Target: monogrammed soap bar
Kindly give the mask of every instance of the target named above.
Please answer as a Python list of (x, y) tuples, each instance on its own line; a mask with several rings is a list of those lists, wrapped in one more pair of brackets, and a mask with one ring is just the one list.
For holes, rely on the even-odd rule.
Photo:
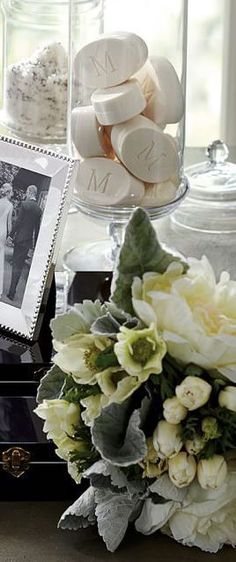
[(106, 158), (89, 158), (82, 161), (79, 166), (75, 190), (78, 197), (83, 200), (91, 204), (100, 205), (110, 205), (129, 204), (133, 203), (138, 204), (144, 196), (144, 187), (143, 183), (131, 175), (121, 164)]
[(110, 34), (102, 35), (95, 41), (89, 43), (80, 49), (75, 58), (74, 65), (75, 76), (78, 76), (80, 83), (92, 88), (106, 88), (123, 83), (141, 68), (147, 59), (148, 53), (147, 45), (142, 38), (132, 33), (126, 32), (118, 32)]
[(146, 99), (137, 80), (131, 79), (122, 84), (108, 88), (100, 89), (96, 89), (92, 95), (91, 99), (98, 121), (104, 125), (114, 125), (126, 121), (139, 114), (143, 111), (146, 105)]
[(101, 136), (98, 129), (99, 125), (94, 111), (93, 106), (84, 106), (73, 109), (71, 119), (71, 130), (72, 140), (79, 154), (84, 158), (99, 156), (104, 156), (105, 152), (100, 142)]
[(140, 204), (144, 207), (152, 207), (161, 206), (167, 204), (175, 199), (178, 188), (171, 180), (167, 180), (167, 181), (154, 184), (146, 184), (144, 196)]
[(140, 71), (135, 76), (139, 82), (146, 98), (146, 107), (142, 114), (158, 124), (169, 124), (179, 122), (183, 115), (184, 111), (184, 102), (181, 84), (174, 68), (168, 59), (161, 57), (151, 57), (150, 61), (148, 60)]
[(131, 173), (138, 178), (145, 182), (155, 183), (165, 181), (178, 171), (178, 154), (177, 149), (172, 141), (155, 123), (143, 116), (139, 115), (125, 123), (113, 126), (111, 134), (111, 142), (114, 150), (118, 157)]

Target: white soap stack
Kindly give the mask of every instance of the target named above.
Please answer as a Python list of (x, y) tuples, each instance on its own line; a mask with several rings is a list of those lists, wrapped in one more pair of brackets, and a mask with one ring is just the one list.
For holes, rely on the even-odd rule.
[(184, 112), (184, 103), (181, 85), (174, 68), (168, 60), (162, 57), (148, 58), (148, 49), (142, 38), (132, 33), (119, 32), (100, 36), (97, 40), (86, 45), (77, 53), (74, 65), (74, 74), (81, 87), (92, 92), (90, 98), (91, 104), (87, 106), (78, 106), (72, 112), (72, 138), (75, 148), (82, 160), (79, 167), (77, 182), (77, 194), (80, 199), (91, 204), (106, 206), (114, 205), (123, 206), (138, 205), (146, 207), (153, 207), (163, 205), (174, 199), (179, 185), (179, 159), (177, 145), (174, 137), (164, 132), (166, 125), (179, 122)]

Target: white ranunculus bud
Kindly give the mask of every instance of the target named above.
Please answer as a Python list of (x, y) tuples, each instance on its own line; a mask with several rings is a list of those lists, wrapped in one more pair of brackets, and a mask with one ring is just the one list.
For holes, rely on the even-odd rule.
[(187, 415), (188, 411), (186, 407), (182, 405), (176, 396), (173, 396), (173, 397), (166, 399), (163, 404), (163, 415), (166, 421), (172, 424), (179, 424)]
[(208, 401), (211, 393), (212, 389), (211, 385), (204, 380), (198, 377), (192, 376), (187, 376), (175, 389), (177, 397), (183, 406), (184, 406), (191, 411), (201, 407)]
[(197, 475), (200, 486), (204, 489), (215, 489), (221, 486), (225, 479), (227, 475), (227, 464), (223, 456), (219, 455), (215, 455), (209, 459), (203, 459), (198, 463), (197, 470)]
[(196, 472), (196, 462), (193, 456), (189, 455), (185, 452), (179, 452), (176, 456), (168, 460), (169, 468), (169, 476), (174, 485), (179, 488), (186, 487), (194, 480)]
[(222, 390), (221, 390), (218, 397), (219, 405), (228, 409), (234, 412), (236, 412), (236, 387), (234, 386), (227, 386)]
[(186, 450), (189, 454), (196, 455), (203, 449), (206, 443), (204, 439), (200, 436), (196, 436), (195, 438), (191, 440), (187, 440), (184, 445)]
[(182, 447), (181, 434), (181, 424), (171, 424), (165, 420), (161, 420), (157, 425), (153, 435), (153, 445), (158, 454), (160, 458), (169, 458), (175, 455), (180, 451)]

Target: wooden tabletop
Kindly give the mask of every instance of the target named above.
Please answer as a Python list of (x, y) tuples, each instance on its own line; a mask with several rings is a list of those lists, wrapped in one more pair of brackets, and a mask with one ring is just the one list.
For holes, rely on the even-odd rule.
[(235, 550), (226, 546), (221, 552), (215, 555), (204, 553), (195, 548), (184, 547), (164, 535), (157, 533), (146, 538), (131, 529), (120, 547), (114, 554), (107, 552), (104, 543), (99, 537), (95, 528), (78, 531), (63, 531), (56, 528), (57, 522), (63, 511), (68, 505), (63, 502), (1, 502), (0, 509), (0, 562), (7, 562), (134, 562), (235, 562), (236, 558)]

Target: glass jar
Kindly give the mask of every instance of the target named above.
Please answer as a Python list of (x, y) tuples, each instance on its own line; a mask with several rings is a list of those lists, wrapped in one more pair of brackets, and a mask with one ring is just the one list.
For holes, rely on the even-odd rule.
[[(65, 143), (67, 126), (68, 66), (68, 49), (69, 35), (68, 31), (69, 9), (69, 0), (1, 0), (4, 27), (3, 64), (3, 108), (1, 114), (1, 122), (5, 127), (7, 134), (28, 141), (51, 144)], [(100, 29), (100, 19), (101, 13), (97, 9), (98, 0), (76, 0), (78, 4), (82, 4), (81, 11), (93, 13), (98, 33)], [(75, 25), (75, 36), (79, 31)]]
[(167, 244), (171, 249), (179, 252), (186, 257), (192, 256), (200, 259), (204, 254), (211, 263), (218, 279), (223, 270), (230, 272), (232, 278), (236, 279), (236, 147), (227, 147), (222, 140), (215, 140), (209, 144), (205, 152), (207, 158), (203, 162), (204, 149), (186, 149), (186, 164), (190, 164), (185, 169), (191, 188), (188, 196), (180, 207), (169, 217), (158, 223), (158, 229), (159, 239)]
[[(80, 5), (75, 0), (71, 0), (72, 9), (71, 20), (72, 58), (71, 126), (72, 154), (83, 160), (81, 172), (90, 165), (104, 169), (104, 176), (112, 170), (117, 170), (114, 161), (119, 161), (132, 175), (130, 188), (136, 190), (135, 194), (131, 193), (122, 194), (113, 199), (109, 197), (109, 186), (112, 182), (111, 176), (104, 189), (95, 194), (91, 186), (87, 190), (79, 183), (77, 192), (79, 203), (105, 207), (138, 203), (145, 197), (145, 206), (155, 207), (156, 201), (161, 203), (160, 189), (163, 194), (169, 192), (169, 200), (174, 199), (183, 176), (183, 157), (185, 114), (184, 110), (186, 69), (187, 0), (148, 0), (136, 2), (136, 0), (105, 0), (104, 5), (104, 22), (103, 33), (98, 36), (96, 27), (92, 26), (92, 17), (87, 26)], [(167, 181), (171, 182), (172, 186), (165, 184), (161, 188), (157, 185)], [(99, 162), (87, 160), (99, 157)], [(101, 156), (107, 160), (101, 162)], [(78, 25), (81, 31), (78, 35)]]
[[(76, 185), (74, 201), (81, 211), (91, 217), (108, 221), (113, 240), (121, 241), (120, 225), (125, 225), (133, 208), (139, 206), (146, 208), (153, 219), (171, 212), (187, 193), (187, 182), (183, 172), (183, 158), (185, 123), (185, 112), (187, 9), (188, 0), (118, 0), (104, 0), (104, 31), (98, 37), (91, 26), (82, 25), (83, 16), (75, 0), (71, 0), (71, 78), (71, 153), (80, 160)], [(83, 31), (82, 36), (75, 33), (78, 20)]]

